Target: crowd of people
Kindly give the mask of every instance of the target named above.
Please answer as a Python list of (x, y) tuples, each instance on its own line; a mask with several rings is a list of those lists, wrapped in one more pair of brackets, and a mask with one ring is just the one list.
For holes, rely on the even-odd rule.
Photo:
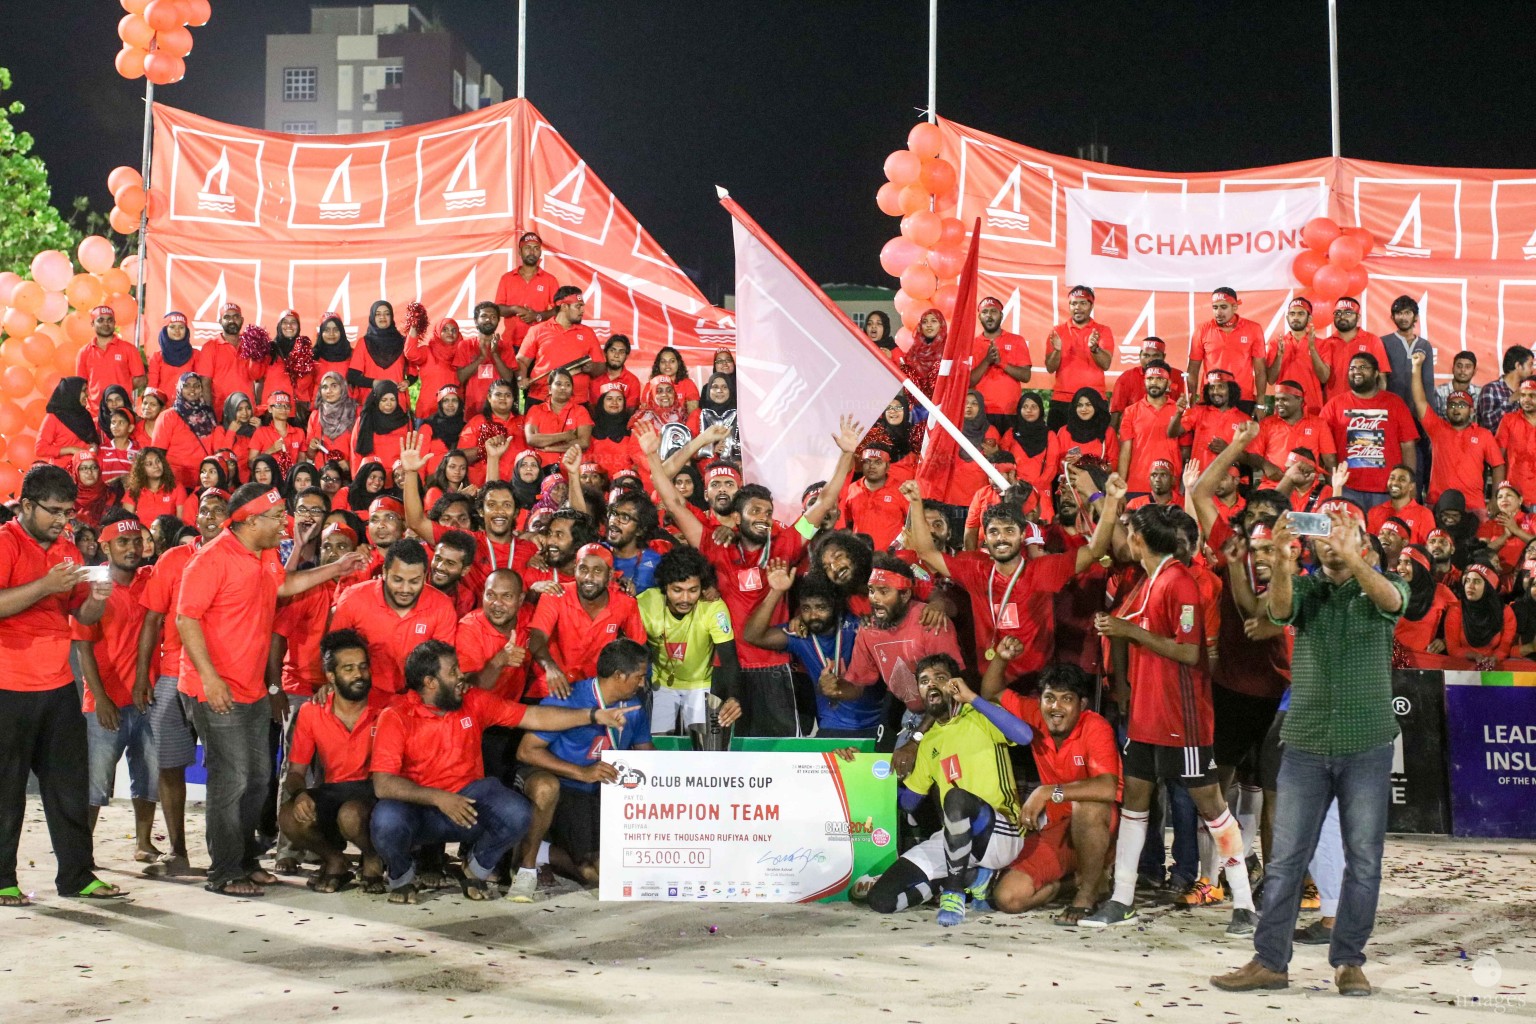
[[(63, 896), (111, 900), (124, 890), (96, 876), (91, 833), (126, 756), (136, 823), (135, 857), (149, 876), (205, 875), (209, 891), (247, 899), (314, 864), (310, 888), (328, 894), (353, 884), (401, 904), (448, 885), (470, 898), (533, 902), (552, 872), (591, 886), (599, 879), (599, 788), (616, 777), (604, 750), (648, 748), (663, 733), (860, 738), (889, 753), (901, 779), (902, 857), (854, 893), (881, 914), (937, 902), (939, 924), (1060, 903), (1056, 924), (1104, 929), (1135, 921), (1137, 899), (1231, 908), (1229, 935), (1255, 937), (1254, 962), (1214, 983), (1237, 990), (1284, 987), (1293, 942), (1327, 944), (1341, 993), (1369, 994), (1362, 968), (1379, 889), (1392, 746), (1391, 665), (1420, 657), (1482, 666), (1536, 649), (1536, 370), (1530, 350), (1510, 347), (1497, 379), (1477, 386), (1474, 355), (1457, 353), (1450, 383), (1434, 386), (1434, 351), (1407, 296), (1393, 303), (1394, 334), (1363, 332), (1358, 301), (1343, 299), (1324, 332), (1298, 298), (1276, 339), (1240, 315), (1236, 292), (1218, 288), (1180, 370), (1162, 338), (1142, 339), (1139, 364), (1108, 383), (1116, 339), (1082, 285), (1068, 294), (1069, 319), (1042, 332), (1050, 392), (1031, 389), (1031, 343), (1002, 329), (1002, 303), (982, 299), (961, 431), (1007, 485), (962, 453), (939, 494), (917, 483), (928, 417), (899, 395), (872, 426), (844, 417), (825, 480), (807, 481), (795, 523), (775, 521), (775, 494), (742, 476), (733, 353), (719, 350), (701, 387), (676, 349), (662, 348), (644, 381), (627, 367), (631, 341), (584, 326), (582, 292), (543, 271), (540, 240), (522, 236), (521, 263), (475, 311), (474, 332), (378, 301), (358, 339), (326, 312), (312, 341), (291, 309), (267, 336), (227, 305), (220, 335), (194, 347), (185, 315), (169, 313), (149, 360), (116, 334), (110, 307), (94, 311), (96, 339), (49, 401), (33, 465), (0, 531), (0, 645), (19, 654), (0, 686), (0, 906), (27, 905), (15, 873), (28, 773), (37, 775)], [(897, 350), (885, 314), (867, 317), (868, 338), (930, 395), (944, 367), (948, 324), (937, 309), (923, 313), (910, 351)], [(185, 831), (187, 775), (202, 748), (206, 773), (207, 867), (194, 866)]]

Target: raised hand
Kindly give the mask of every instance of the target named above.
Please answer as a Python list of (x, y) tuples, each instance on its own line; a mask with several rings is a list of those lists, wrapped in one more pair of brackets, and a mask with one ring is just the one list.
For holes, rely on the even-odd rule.
[(771, 559), (767, 564), (767, 581), (770, 589), (781, 594), (790, 591), (797, 571), (788, 563), (780, 559)]
[(994, 645), (994, 650), (999, 658), (1005, 661), (1011, 661), (1023, 654), (1025, 649), (1022, 641), (1016, 636), (1008, 635), (1000, 638)]
[(1047, 344), (1054, 350), (1060, 351), (1062, 348), (1062, 340), (1057, 331), (1052, 330), (1047, 337)]
[(485, 443), (486, 452), (488, 457), (498, 459), (508, 451), (512, 441), (512, 436), (504, 434), (488, 437)]
[(1339, 461), (1332, 472), (1331, 483), (1335, 496), (1341, 496), (1349, 479), (1350, 472), (1346, 461)]
[(840, 450), (848, 454), (855, 454), (863, 438), (865, 431), (851, 414), (845, 414), (840, 417), (838, 434), (834, 435), (834, 440)]
[(582, 456), (582, 450), (579, 445), (573, 444), (566, 449), (561, 458), (561, 466), (568, 477), (574, 478), (579, 476)]
[(1182, 473), (1182, 480), (1185, 492), (1188, 493), (1198, 481), (1202, 471), (1196, 459), (1186, 460)]
[(910, 479), (902, 482), (898, 487), (898, 492), (911, 503), (921, 501), (922, 497), (920, 484), (914, 479)]
[(1111, 473), (1105, 482), (1104, 491), (1106, 498), (1117, 502), (1123, 500), (1128, 492), (1128, 484), (1116, 473)]
[(402, 442), (399, 452), (399, 458), (402, 469), (409, 473), (420, 473), (426, 465), (426, 461), (421, 452), (422, 442), (421, 431), (413, 430), (408, 432)]
[(647, 456), (658, 453), (660, 448), (660, 434), (649, 421), (641, 420), (633, 424), (632, 435), (641, 452)]
[(1244, 447), (1252, 443), (1258, 436), (1260, 432), (1260, 426), (1256, 421), (1246, 420), (1237, 426), (1234, 432), (1234, 443)]

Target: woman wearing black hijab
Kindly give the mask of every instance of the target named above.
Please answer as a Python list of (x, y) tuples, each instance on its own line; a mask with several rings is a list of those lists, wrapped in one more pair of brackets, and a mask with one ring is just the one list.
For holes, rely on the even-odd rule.
[(1445, 654), (1446, 649), (1441, 628), (1448, 610), (1457, 600), (1449, 589), (1436, 581), (1432, 568), (1433, 564), (1426, 550), (1420, 545), (1408, 545), (1403, 549), (1396, 567), (1397, 574), (1409, 585), (1409, 597), (1402, 616), (1395, 627), (1394, 641), (1409, 653)]
[(1512, 656), (1517, 629), (1514, 613), (1498, 594), (1499, 575), (1490, 567), (1479, 563), (1467, 566), (1460, 585), (1459, 602), (1448, 610), (1445, 622), (1445, 638), (1447, 654), (1481, 663), (1503, 659)]
[(864, 331), (871, 342), (886, 353), (894, 355), (897, 347), (889, 315), (882, 310), (875, 310), (867, 313), (864, 322)]
[(398, 385), (391, 380), (379, 380), (374, 383), (367, 401), (359, 413), (354, 435), (353, 454), (355, 463), (371, 455), (390, 468), (398, 457), (401, 443), (410, 427), (411, 419), (402, 402)]
[(465, 419), (462, 396), (457, 388), (445, 387), (439, 391), (436, 408), (431, 416), (424, 422), (425, 429), (449, 451), (457, 448), (465, 423)]
[(357, 388), (372, 389), (376, 382), (389, 381), (398, 386), (403, 383), (406, 366), (403, 355), (406, 339), (396, 326), (392, 304), (383, 299), (372, 304), (369, 316), (369, 326), (364, 336), (362, 345), (355, 346), (347, 378), (349, 384)]
[(321, 321), (314, 344), (315, 378), (319, 382), (328, 372), (337, 372), (346, 380), (353, 357), (353, 346), (347, 337), (345, 326), (337, 314), (327, 312)]
[(701, 392), (700, 405), (689, 417), (689, 425), (695, 436), (715, 425), (722, 422), (730, 426), (732, 432), (730, 437), (720, 445), (705, 450), (700, 454), (714, 458), (739, 459), (741, 450), (737, 406), (737, 399), (733, 376), (717, 372), (710, 377)]
[(100, 436), (96, 422), (88, 407), (87, 382), (84, 377), (68, 376), (59, 381), (45, 407), (46, 412), (39, 430), (35, 453), (37, 459), (49, 461), (58, 466), (70, 469), (74, 454), (98, 445)]
[(1056, 441), (1059, 449), (1057, 465), (1053, 467), (1053, 473), (1059, 471), (1059, 464), (1075, 447), (1081, 457), (1101, 460), (1112, 466), (1117, 464), (1119, 454), (1116, 433), (1110, 425), (1110, 413), (1108, 403), (1100, 392), (1089, 386), (1077, 390), (1072, 398), (1064, 425), (1056, 431)]
[[(377, 462), (369, 461), (360, 466), (354, 479), (347, 489), (347, 508), (366, 517), (370, 504), (379, 496), (391, 493), (392, 482), (389, 474), (382, 465)], [(337, 506), (333, 500), (333, 508)]]
[(1053, 468), (1059, 463), (1059, 446), (1055, 434), (1049, 430), (1043, 400), (1037, 392), (1025, 391), (1021, 396), (1013, 424), (1003, 436), (1001, 446), (1014, 454), (1018, 481), (1029, 483), (1041, 500), (1040, 515), (1048, 521), (1054, 516), (1050, 496), (1053, 490)]

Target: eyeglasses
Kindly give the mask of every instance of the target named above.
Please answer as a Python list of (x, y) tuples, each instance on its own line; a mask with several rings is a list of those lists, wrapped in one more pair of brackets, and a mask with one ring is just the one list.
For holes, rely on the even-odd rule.
[(638, 522), (638, 517), (624, 512), (615, 511), (608, 514), (610, 520), (622, 523), (633, 523)]
[(330, 483), (339, 484), (341, 483), (341, 479), (338, 475), (332, 474), (326, 474), (321, 476), (321, 484)]
[(296, 508), (294, 513), (296, 517), (315, 518), (323, 515), (326, 510), (319, 507), (307, 507), (301, 506)]
[(55, 519), (63, 519), (68, 517), (73, 511), (73, 506), (56, 507), (34, 502), (33, 507), (38, 510)]
[(286, 513), (280, 511), (276, 511), (262, 514), (256, 517), (277, 524), (283, 524), (286, 520)]

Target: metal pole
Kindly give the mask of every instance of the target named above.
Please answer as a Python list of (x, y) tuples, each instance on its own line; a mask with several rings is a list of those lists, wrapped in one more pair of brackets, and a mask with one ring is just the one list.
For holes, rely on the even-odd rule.
[(936, 103), (937, 85), (936, 81), (937, 61), (938, 5), (938, 0), (929, 0), (928, 78), (927, 119), (931, 124), (937, 121)]
[(1331, 104), (1331, 124), (1332, 156), (1337, 159), (1341, 156), (1340, 104), (1339, 87), (1339, 59), (1337, 17), (1337, 0), (1328, 0)]
[(519, 0), (518, 31), (517, 84), (517, 95), (520, 99), (525, 97), (525, 76), (527, 25), (527, 0)]
[[(147, 310), (146, 294), (147, 258), (148, 201), (141, 213), (138, 244), (138, 277), (136, 295), (139, 313), (135, 333), (135, 344), (142, 353), (144, 344), (145, 319)], [(151, 186), (154, 83), (146, 80), (145, 108), (142, 147), (141, 172), (144, 190), (148, 191)]]

